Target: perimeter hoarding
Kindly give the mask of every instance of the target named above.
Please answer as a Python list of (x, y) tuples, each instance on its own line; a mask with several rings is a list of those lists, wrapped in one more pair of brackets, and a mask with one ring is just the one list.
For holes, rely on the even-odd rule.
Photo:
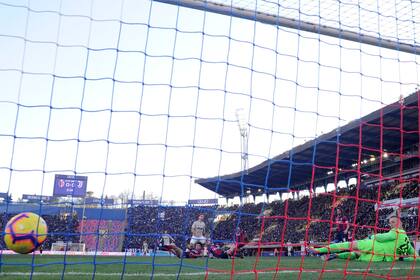
[(50, 196), (38, 195), (23, 194), (21, 199), (28, 200), (28, 202), (38, 202), (42, 201), (45, 202), (49, 202), (51, 201), (53, 197)]
[(217, 205), (218, 203), (218, 199), (190, 199), (189, 201), (188, 199), (188, 204), (193, 205)]
[(158, 200), (152, 200), (134, 199), (130, 199), (127, 203), (133, 206), (141, 205), (146, 206), (156, 206), (160, 203), (159, 202)]
[(85, 201), (85, 204), (90, 205), (109, 205), (113, 205), (114, 203), (114, 199), (104, 198), (104, 199), (92, 197), (87, 197)]

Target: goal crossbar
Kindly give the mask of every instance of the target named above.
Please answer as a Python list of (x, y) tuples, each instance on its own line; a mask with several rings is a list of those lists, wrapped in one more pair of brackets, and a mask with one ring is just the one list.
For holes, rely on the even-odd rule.
[(198, 0), (152, 0), (154, 1), (194, 9), (230, 16), (256, 21), (267, 24), (285, 27), (323, 35), (342, 39), (383, 48), (404, 52), (416, 55), (420, 55), (420, 45), (410, 44), (359, 33), (351, 31), (347, 31), (340, 28), (336, 28), (324, 25), (317, 24), (310, 22), (289, 18), (252, 10), (230, 6), (219, 3), (210, 2)]

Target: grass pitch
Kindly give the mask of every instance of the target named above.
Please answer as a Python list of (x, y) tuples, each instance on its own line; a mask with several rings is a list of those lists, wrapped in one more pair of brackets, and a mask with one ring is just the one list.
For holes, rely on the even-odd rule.
[(348, 262), (341, 260), (334, 260), (326, 263), (316, 257), (282, 257), (280, 260), (274, 257), (250, 258), (230, 260), (212, 259), (185, 259), (181, 260), (171, 257), (98, 257), (88, 256), (82, 257), (76, 256), (2, 255), (1, 260), (0, 280), (29, 279), (43, 280), (64, 279), (78, 280), (91, 279), (185, 279), (189, 280), (206, 279), (206, 267), (208, 267), (208, 279), (238, 279), (242, 280), (253, 279), (263, 280), (270, 279), (365, 279), (379, 278), (398, 279), (404, 278), (420, 279), (420, 266), (414, 262), (374, 263)]

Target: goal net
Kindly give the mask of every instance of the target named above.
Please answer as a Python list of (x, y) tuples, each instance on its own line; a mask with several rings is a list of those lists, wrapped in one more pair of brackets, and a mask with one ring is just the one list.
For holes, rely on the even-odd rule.
[[(46, 275), (102, 279), (115, 278), (268, 279), (316, 277), (418, 278), (420, 269), (413, 259), (420, 248), (419, 189), (420, 6), (418, 1), (345, 1), (189, 0), (100, 0), (78, 1), (0, 0), (0, 214), (0, 277), (42, 278)], [(42, 216), (48, 226), (48, 236), (41, 249), (49, 255), (40, 257), (39, 249), (28, 255), (15, 255), (4, 242), (6, 222), (20, 212), (33, 212)], [(386, 232), (405, 234), (401, 245), (396, 238), (394, 249), (379, 253), (388, 263), (380, 262), (373, 246), (369, 252), (344, 242), (367, 240), (373, 244)]]

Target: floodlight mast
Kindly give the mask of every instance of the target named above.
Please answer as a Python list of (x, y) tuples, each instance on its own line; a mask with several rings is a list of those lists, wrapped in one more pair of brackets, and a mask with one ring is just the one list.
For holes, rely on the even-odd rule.
[(236, 110), (236, 116), (238, 124), (240, 134), (241, 138), (241, 171), (243, 172), (247, 172), (248, 166), (248, 130), (247, 123), (244, 110), (243, 108), (240, 108)]
[(158, 2), (200, 10), (221, 14), (234, 17), (256, 21), (267, 24), (289, 28), (333, 37), (360, 43), (407, 53), (418, 55), (420, 54), (420, 45), (414, 44), (410, 44), (400, 41), (396, 41), (368, 35), (342, 29), (285, 17), (253, 10), (225, 5), (221, 3), (210, 2), (203, 0), (153, 0)]

